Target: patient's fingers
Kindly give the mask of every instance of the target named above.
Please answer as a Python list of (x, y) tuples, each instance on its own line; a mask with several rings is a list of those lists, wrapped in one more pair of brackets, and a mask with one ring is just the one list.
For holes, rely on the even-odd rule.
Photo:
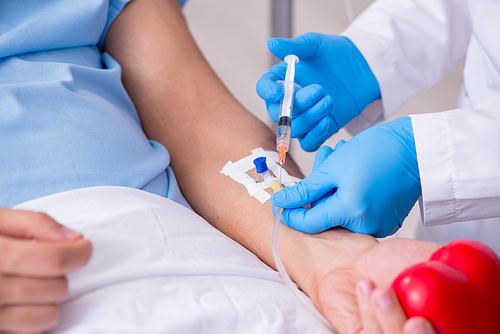
[(401, 334), (402, 330), (407, 318), (393, 290), (389, 288), (384, 289), (382, 288), (376, 288), (372, 293), (371, 297), (370, 297), (375, 315), (382, 330), (382, 333), (387, 334)]
[(68, 287), (67, 279), (65, 277), (53, 278), (39, 278), (17, 277), (10, 277), (0, 276), (0, 306), (19, 304), (31, 304), (54, 303), (60, 301), (67, 295)]
[(33, 306), (12, 306), (2, 307), (0, 310), (0, 331), (10, 331), (18, 333), (21, 332), (40, 332), (48, 330), (55, 327), (57, 325), (59, 317), (59, 309), (54, 303), (53, 305)]
[(89, 261), (92, 250), (91, 244), (88, 240), (80, 239), (74, 242), (54, 243), (45, 243), (41, 242), (35, 243), (25, 239), (20, 240), (7, 237), (0, 236), (0, 273), (6, 275), (12, 275), (42, 277), (58, 277), (83, 266)]
[(363, 329), (362, 333), (371, 334), (382, 334), (377, 318), (373, 310), (372, 305), (370, 297), (376, 286), (369, 280), (365, 280), (358, 282), (356, 288), (356, 293), (359, 311), (360, 311), (362, 321)]
[(437, 334), (430, 322), (424, 318), (420, 317), (413, 317), (409, 319), (408, 319), (404, 326), (404, 331), (402, 331), (406, 334), (419, 333), (433, 334)]
[(62, 300), (67, 294), (68, 286), (65, 274), (81, 267), (89, 261), (92, 250), (91, 243), (87, 240), (82, 239), (82, 235), (59, 224), (46, 214), (27, 211), (0, 209), (0, 332), (31, 333), (41, 333), (56, 326), (59, 316), (59, 310), (55, 302)]
[(40, 212), (25, 211), (0, 208), (0, 234), (12, 237), (19, 238), (35, 239), (41, 241), (70, 241), (79, 239), (83, 236), (78, 232), (69, 229), (58, 223), (48, 215)]

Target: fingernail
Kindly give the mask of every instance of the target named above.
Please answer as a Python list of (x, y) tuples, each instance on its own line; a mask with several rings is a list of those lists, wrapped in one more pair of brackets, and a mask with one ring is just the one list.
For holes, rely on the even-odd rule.
[(378, 296), (376, 300), (377, 306), (382, 309), (386, 309), (393, 305), (393, 300), (388, 292), (384, 292)]
[(65, 238), (66, 239), (71, 239), (69, 240), (77, 239), (82, 237), (82, 234), (76, 231), (64, 227), (61, 229), (61, 233)]
[(373, 283), (369, 280), (364, 280), (359, 283), (359, 287), (361, 291), (364, 295), (370, 295), (374, 288), (374, 287)]
[(430, 333), (429, 329), (428, 328), (425, 324), (419, 324), (410, 329), (410, 334), (426, 334)]

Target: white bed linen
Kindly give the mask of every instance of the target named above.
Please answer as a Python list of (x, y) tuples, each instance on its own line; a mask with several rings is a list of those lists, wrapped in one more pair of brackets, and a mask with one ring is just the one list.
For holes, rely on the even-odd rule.
[(218, 231), (198, 215), (173, 201), (139, 190), (120, 187), (94, 187), (60, 193), (23, 203), (15, 208), (45, 212), (61, 223), (82, 233), (93, 243), (93, 253), (88, 266), (69, 275), (69, 295), (61, 304), (61, 324), (50, 333), (327, 333), (326, 329), (298, 302), (284, 284), (279, 275), (246, 249)]

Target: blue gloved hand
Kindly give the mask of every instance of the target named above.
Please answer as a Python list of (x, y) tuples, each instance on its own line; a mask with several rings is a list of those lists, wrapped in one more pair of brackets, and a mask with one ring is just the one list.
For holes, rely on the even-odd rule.
[[(364, 58), (353, 43), (346, 37), (334, 35), (326, 35), (315, 33), (308, 33), (293, 39), (275, 38), (268, 40), (269, 50), (277, 57), (283, 60), (286, 55), (293, 54), (299, 56), (299, 62), (296, 66), (295, 82), (304, 88), (296, 92), (292, 120), (292, 127), (291, 136), (299, 139), (302, 148), (306, 151), (313, 151), (318, 149), (322, 143), (365, 109), (366, 106), (380, 97), (379, 85), (376, 79)], [(283, 89), (276, 81), (285, 79), (286, 64), (282, 62), (273, 67), (258, 80), (257, 87), (258, 95), (266, 101), (268, 112), (272, 120), (277, 122), (279, 115), (279, 103), (283, 93)]]
[[(374, 235), (376, 237), (384, 237), (395, 233), (401, 226), (403, 221), (421, 194), (421, 187), (411, 121), (408, 116), (390, 122), (379, 124), (359, 134), (347, 142), (341, 140), (334, 150), (324, 145), (317, 153), (312, 173), (294, 186), (285, 188), (271, 197), (272, 205), (285, 208), (281, 220), (288, 226), (307, 233), (318, 233), (336, 226), (344, 227), (354, 232)], [(310, 210), (301, 208), (308, 204), (313, 204)]]

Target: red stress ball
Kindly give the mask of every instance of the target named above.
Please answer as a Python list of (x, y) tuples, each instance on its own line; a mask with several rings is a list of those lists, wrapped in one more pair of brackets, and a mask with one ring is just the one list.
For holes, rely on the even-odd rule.
[(434, 253), (427, 262), (418, 264), (403, 271), (391, 285), (408, 317), (421, 316), (430, 321), (439, 334), (469, 334), (473, 333), (490, 334), (500, 334), (500, 261), (497, 255), (487, 246), (479, 242), (471, 240), (457, 240), (441, 248)]

